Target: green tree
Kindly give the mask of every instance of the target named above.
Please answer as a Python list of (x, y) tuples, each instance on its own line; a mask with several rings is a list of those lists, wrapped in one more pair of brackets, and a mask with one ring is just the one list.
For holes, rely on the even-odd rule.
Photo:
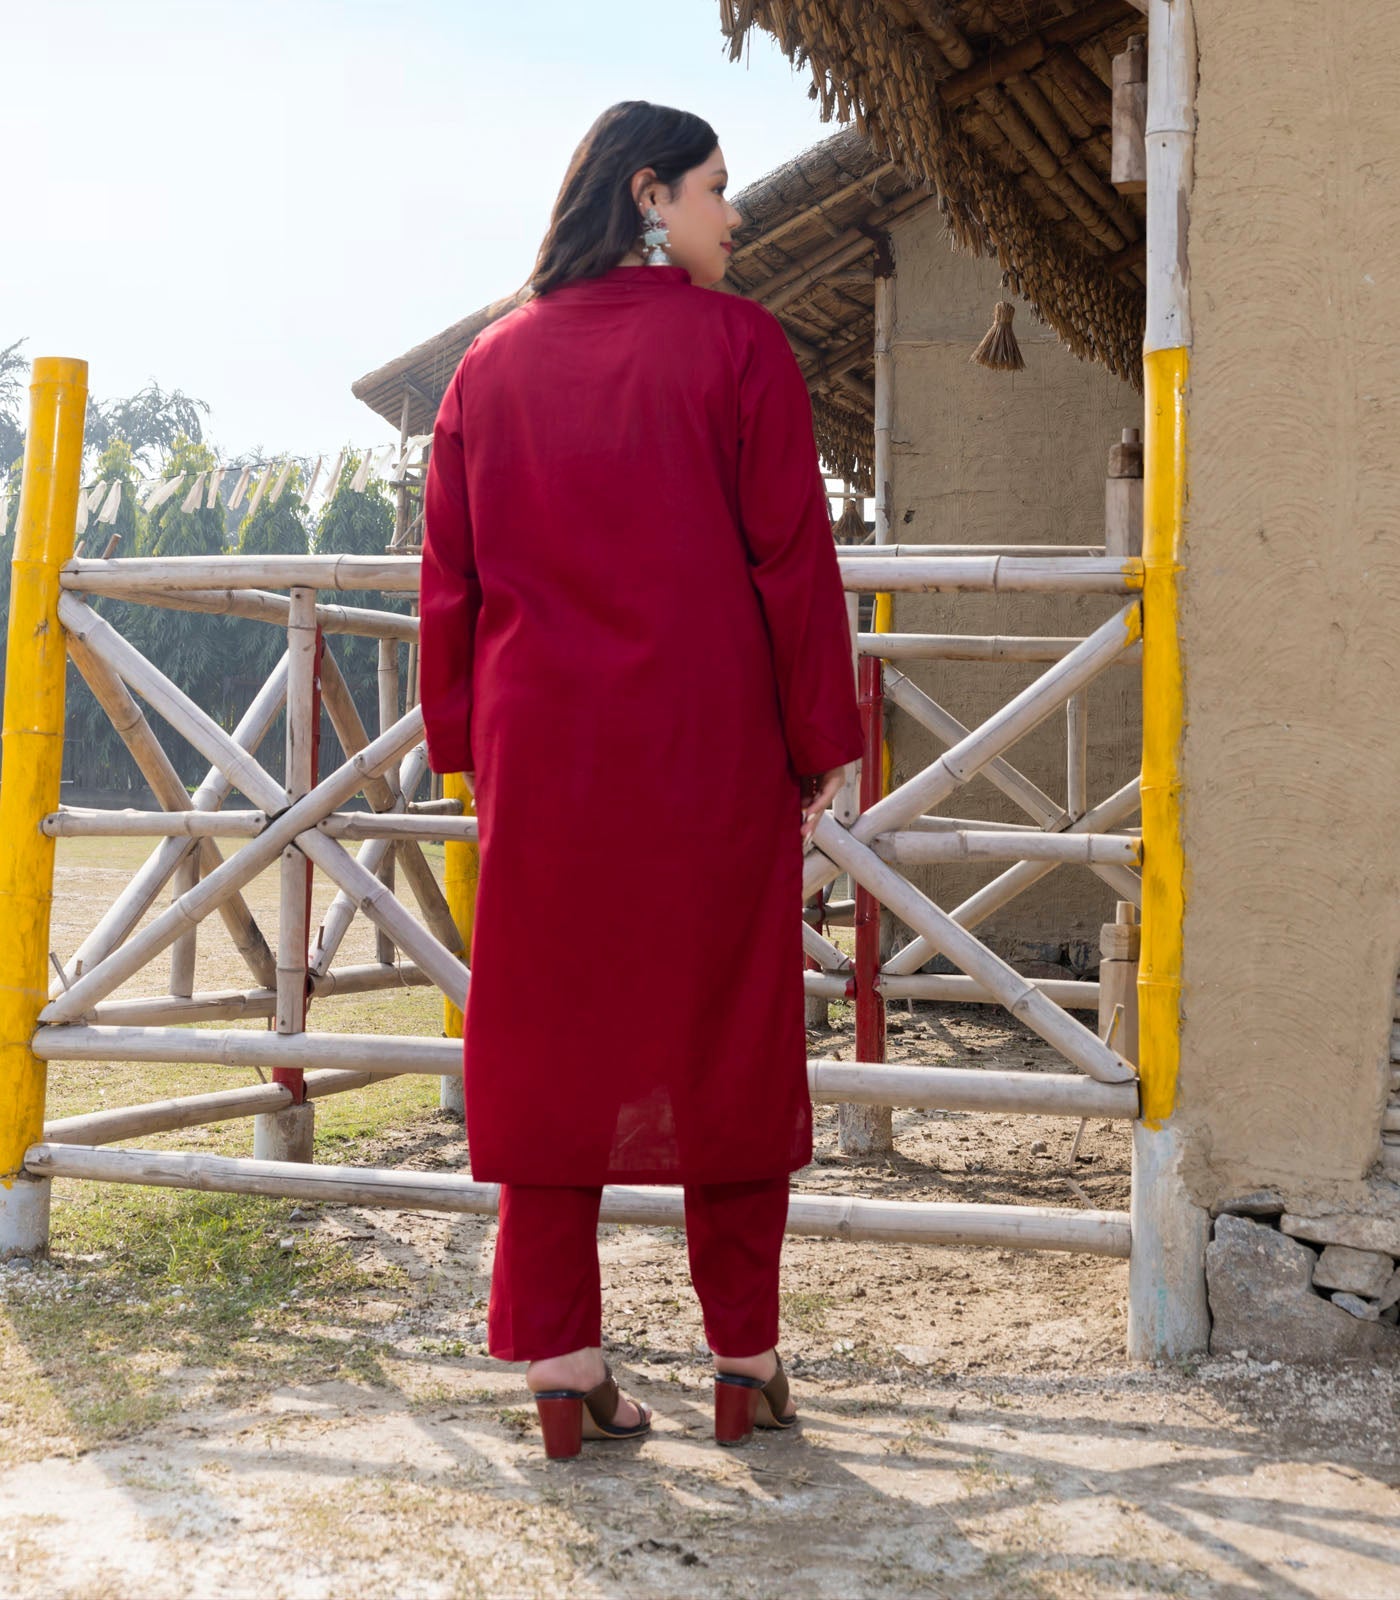
[(209, 414), (209, 405), (178, 390), (164, 391), (154, 381), (133, 396), (102, 402), (90, 398), (86, 420), (86, 447), (102, 451), (118, 439), (129, 445), (137, 461), (146, 466), (173, 453), (182, 439), (199, 444), (202, 440), (202, 416)]
[(196, 475), (214, 470), (217, 464), (213, 450), (182, 434), (176, 440), (162, 473), (165, 480), (183, 476), (186, 482), (169, 500), (152, 514), (136, 553), (145, 556), (194, 556), (218, 553), (224, 549), (227, 515), (221, 498), (211, 508), (207, 506), (207, 482), (198, 507), (188, 512), (182, 509)]
[(25, 436), (23, 413), (25, 394), (24, 374), (28, 371), (29, 361), (19, 352), (26, 339), (22, 338), (0, 350), (0, 480), (22, 458)]

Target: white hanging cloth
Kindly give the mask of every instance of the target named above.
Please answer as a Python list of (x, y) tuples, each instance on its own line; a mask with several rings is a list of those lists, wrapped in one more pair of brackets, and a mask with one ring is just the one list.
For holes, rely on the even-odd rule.
[(109, 525), (114, 524), (120, 509), (122, 494), (122, 479), (113, 480), (108, 494), (97, 519), (99, 523)]
[(80, 536), (84, 533), (88, 525), (89, 515), (86, 495), (80, 494), (78, 499), (75, 537)]
[(372, 452), (367, 450), (358, 465), (350, 483), (351, 492), (361, 493), (365, 490), (370, 472), (372, 459)]
[[(0, 539), (6, 533), (10, 493), (7, 489), (0, 489)], [(83, 497), (80, 496), (80, 512), (83, 508)]]
[(176, 476), (161, 483), (145, 503), (145, 509), (148, 514), (157, 511), (172, 498), (186, 481), (186, 474), (177, 474)]
[(224, 466), (219, 466), (210, 473), (209, 489), (206, 504), (206, 509), (213, 509), (218, 503), (221, 485), (227, 470)]
[(341, 476), (346, 454), (346, 450), (342, 448), (336, 457), (330, 472), (325, 491), (325, 496), (328, 503), (334, 496)]
[(306, 489), (302, 499), (309, 504), (319, 478), (324, 458), (318, 455)]
[(248, 506), (248, 517), (254, 516), (268, 487), (276, 465), (272, 464), (266, 468), (254, 490)]
[(242, 469), (229, 500), (228, 504), (230, 511), (238, 508), (246, 492), (253, 468), (245, 465)]
[(110, 487), (106, 480), (99, 480), (88, 492), (86, 498), (87, 510), (94, 515), (99, 512)]
[(182, 513), (191, 513), (200, 508), (206, 479), (208, 474), (203, 472), (196, 475), (194, 481), (181, 506)]
[(275, 504), (283, 493), (294, 463), (289, 459), (282, 469), (276, 480), (270, 496), (270, 503)]

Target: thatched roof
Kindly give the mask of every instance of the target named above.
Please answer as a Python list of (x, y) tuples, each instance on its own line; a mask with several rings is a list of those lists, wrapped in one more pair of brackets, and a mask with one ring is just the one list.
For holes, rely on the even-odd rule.
[(824, 116), (854, 121), (878, 154), (896, 160), (911, 180), (933, 184), (954, 241), (970, 251), (998, 257), (1010, 291), (1023, 296), (1075, 354), (1100, 361), (1120, 376), (1139, 382), (1144, 303), (1141, 243), (1145, 234), (1142, 197), (1121, 195), (1109, 184), (1112, 56), (1146, 26), (1136, 0), (741, 0), (722, 0), (722, 25), (736, 59), (754, 26), (771, 33), (792, 61), (810, 68)]
[[(872, 152), (868, 141), (852, 128), (822, 142), (733, 197), (744, 218), (726, 286), (769, 304), (784, 324), (812, 393), (818, 446), (830, 471), (869, 488), (873, 435), (873, 261), (881, 225), (935, 201), (933, 193)], [(430, 431), (440, 397), (468, 345), (480, 330), (524, 301), (523, 291), (485, 307), (352, 384), (353, 393), (397, 427), (407, 395), (409, 432)]]

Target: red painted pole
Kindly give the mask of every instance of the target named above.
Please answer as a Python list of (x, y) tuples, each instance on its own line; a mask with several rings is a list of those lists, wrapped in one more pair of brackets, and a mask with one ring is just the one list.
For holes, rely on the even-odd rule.
[[(880, 903), (867, 889), (855, 885), (855, 946), (856, 1060), (878, 1064), (886, 1060), (886, 1007), (880, 989)], [(876, 657), (862, 657), (859, 666), (859, 701), (864, 737), (864, 748), (860, 785), (861, 810), (868, 810), (880, 800), (883, 783), (883, 701), (882, 662)]]

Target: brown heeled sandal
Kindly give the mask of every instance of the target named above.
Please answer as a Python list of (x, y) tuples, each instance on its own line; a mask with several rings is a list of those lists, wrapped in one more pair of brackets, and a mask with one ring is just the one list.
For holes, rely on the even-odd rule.
[(789, 1400), (789, 1385), (779, 1354), (775, 1375), (766, 1382), (755, 1377), (733, 1373), (715, 1373), (715, 1438), (720, 1445), (735, 1446), (749, 1442), (755, 1427), (782, 1430), (792, 1429), (799, 1420), (798, 1415), (783, 1416)]
[(605, 1379), (589, 1391), (562, 1389), (535, 1392), (534, 1396), (544, 1438), (546, 1454), (549, 1459), (566, 1459), (579, 1455), (583, 1440), (619, 1440), (639, 1437), (651, 1430), (652, 1408), (635, 1400), (641, 1419), (631, 1426), (621, 1427), (613, 1424), (620, 1402), (620, 1393), (609, 1367), (605, 1366)]

